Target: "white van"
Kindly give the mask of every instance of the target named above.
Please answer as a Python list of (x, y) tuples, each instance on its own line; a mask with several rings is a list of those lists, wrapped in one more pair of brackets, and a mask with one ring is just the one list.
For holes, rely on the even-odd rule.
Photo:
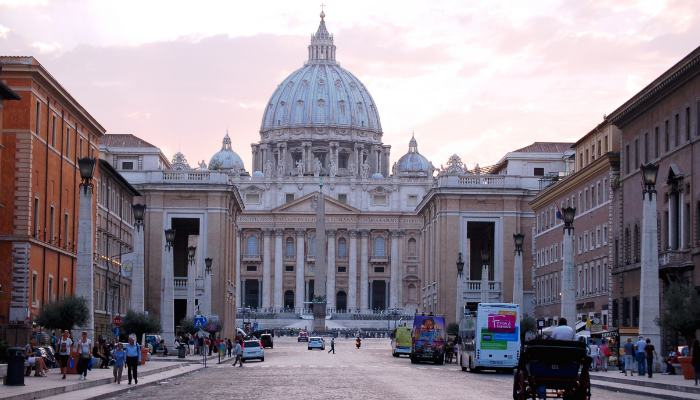
[(466, 315), (460, 322), (460, 333), (462, 340), (459, 346), (459, 363), (463, 371), (477, 372), (486, 369), (501, 371), (511, 373), (519, 361), (521, 344), (520, 337), (520, 314), (519, 305), (508, 303), (479, 303), (477, 312)]

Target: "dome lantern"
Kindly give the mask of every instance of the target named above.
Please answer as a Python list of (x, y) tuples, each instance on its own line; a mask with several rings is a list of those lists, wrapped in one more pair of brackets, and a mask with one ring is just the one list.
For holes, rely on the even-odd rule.
[(235, 171), (239, 174), (245, 174), (245, 171), (243, 162), (239, 155), (232, 150), (231, 140), (227, 132), (222, 141), (222, 145), (221, 150), (212, 157), (209, 163), (209, 169), (231, 170)]
[(420, 154), (417, 149), (417, 141), (413, 135), (409, 143), (409, 151), (395, 163), (393, 169), (393, 174), (399, 176), (432, 176), (434, 168), (427, 158)]

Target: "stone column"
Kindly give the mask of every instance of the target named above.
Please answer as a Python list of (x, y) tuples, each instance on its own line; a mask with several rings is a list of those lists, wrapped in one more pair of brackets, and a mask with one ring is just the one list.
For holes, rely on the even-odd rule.
[(306, 228), (298, 228), (295, 230), (296, 234), (296, 264), (295, 268), (296, 274), (295, 307), (299, 313), (303, 312), (303, 308), (305, 307), (305, 286), (304, 277), (305, 273), (304, 252), (304, 241), (306, 233)]
[(93, 188), (88, 186), (86, 193), (82, 186), (78, 188), (80, 198), (79, 203), (78, 226), (77, 258), (75, 295), (86, 299), (89, 312), (87, 324), (77, 329), (88, 332), (88, 339), (95, 340), (94, 333), (94, 270), (93, 257), (94, 251)]
[(390, 282), (390, 291), (389, 304), (387, 304), (387, 308), (396, 308), (398, 305), (399, 273), (400, 266), (399, 251), (399, 242), (401, 234), (400, 230), (391, 230), (390, 233), (391, 241)]
[[(657, 197), (656, 190), (644, 192), (643, 201), (643, 214), (641, 246), (640, 312), (639, 317), (639, 335), (649, 339), (656, 349), (661, 349), (660, 338), (660, 328), (653, 322), (659, 315), (660, 311), (659, 264), (658, 256), (657, 225), (656, 213), (657, 209)], [(655, 364), (659, 364), (658, 359)]]
[(212, 278), (212, 273), (207, 273), (205, 270), (204, 275), (204, 304), (202, 308), (204, 315), (209, 318), (212, 314), (212, 284), (211, 286)]
[[(242, 229), (236, 227), (236, 235), (237, 233), (236, 242), (236, 248), (235, 273), (235, 277), (234, 282), (241, 282), (241, 262), (242, 258), (241, 247)], [(241, 308), (243, 303), (241, 301), (242, 297), (242, 293), (245, 287), (242, 284), (241, 287), (236, 289), (236, 306)]]
[(335, 250), (336, 230), (334, 229), (326, 229), (328, 247), (327, 262), (326, 291), (328, 308), (334, 309), (336, 305), (335, 303), (336, 297), (336, 284), (335, 280), (336, 270), (336, 254)]
[(194, 316), (196, 283), (197, 273), (196, 269), (193, 264), (188, 262), (187, 285), (187, 305), (186, 316), (189, 318)]
[(512, 302), (519, 305), (519, 309), (522, 317), (524, 314), (523, 285), (523, 259), (522, 250), (516, 250), (514, 257), (514, 270), (513, 293), (513, 298)]
[(174, 339), (174, 283), (173, 260), (173, 253), (172, 249), (165, 249), (162, 253), (162, 285), (163, 289), (162, 296), (161, 319), (161, 323), (163, 331), (161, 334), (162, 338), (168, 343), (173, 343)]
[(270, 242), (270, 237), (272, 234), (272, 229), (266, 228), (262, 230), (263, 236), (263, 268), (262, 291), (262, 308), (267, 308), (271, 307), (270, 283), (271, 277), (271, 265)]
[(350, 242), (349, 252), (348, 254), (349, 258), (348, 273), (349, 277), (348, 282), (348, 310), (352, 312), (356, 311), (357, 307), (357, 237), (358, 231), (353, 229), (349, 230)]
[(488, 277), (489, 269), (489, 265), (484, 263), (482, 267), (481, 286), (481, 303), (489, 303), (489, 281)]
[(563, 263), (561, 289), (561, 307), (560, 316), (567, 319), (567, 324), (572, 327), (575, 332), (576, 326), (576, 313), (575, 296), (576, 292), (575, 283), (575, 278), (576, 272), (574, 268), (574, 231), (573, 227), (570, 228), (564, 227), (563, 252)]
[(360, 262), (361, 266), (360, 283), (360, 302), (361, 312), (365, 312), (369, 311), (369, 252), (368, 250), (369, 230), (360, 230), (361, 238), (361, 257)]
[[(310, 290), (309, 285), (310, 287), (310, 279), (305, 279), (305, 289), (304, 296), (305, 302), (307, 302), (311, 301), (309, 294)], [(301, 307), (306, 308), (311, 308), (306, 304), (305, 304)]]
[(274, 301), (273, 306), (276, 308), (283, 308), (283, 237), (284, 230), (278, 227), (275, 231), (275, 265), (274, 292)]
[(144, 232), (145, 228), (142, 226), (135, 226), (135, 230), (133, 234), (133, 249), (132, 272), (131, 300), (130, 303), (132, 309), (138, 312), (144, 312), (144, 246)]

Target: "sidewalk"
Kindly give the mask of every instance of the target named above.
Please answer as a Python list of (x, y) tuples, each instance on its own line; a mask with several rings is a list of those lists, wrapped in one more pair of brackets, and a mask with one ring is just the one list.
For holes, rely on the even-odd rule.
[(607, 389), (608, 390), (672, 400), (700, 400), (700, 386), (694, 386), (694, 380), (685, 380), (682, 375), (664, 375), (655, 372), (652, 379), (645, 375), (640, 377), (635, 372), (635, 376), (626, 376), (621, 373), (616, 368), (607, 372), (591, 372), (591, 387), (596, 388)]
[[(46, 378), (32, 377), (25, 377), (25, 386), (0, 386), (0, 399), (19, 400), (65, 398), (65, 393), (79, 390), (78, 397), (82, 399), (96, 399), (110, 397), (127, 391), (136, 389), (140, 386), (160, 381), (196, 371), (204, 368), (201, 356), (189, 356), (183, 360), (176, 357), (153, 357), (144, 365), (140, 365), (138, 369), (139, 381), (138, 385), (128, 385), (127, 371), (125, 366), (120, 385), (113, 382), (112, 368), (106, 369), (94, 369), (88, 372), (87, 380), (78, 380), (78, 374), (69, 374), (64, 381), (59, 368), (52, 369)], [(207, 358), (207, 365), (215, 365), (218, 360), (218, 353)], [(229, 358), (222, 358), (222, 362), (231, 359)]]

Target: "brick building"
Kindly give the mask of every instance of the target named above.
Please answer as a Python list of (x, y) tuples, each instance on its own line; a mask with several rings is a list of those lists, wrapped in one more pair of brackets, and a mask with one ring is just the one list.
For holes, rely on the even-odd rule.
[(542, 179), (545, 187), (530, 204), (536, 216), (533, 229), (534, 249), (532, 263), (533, 285), (535, 292), (535, 316), (546, 320), (548, 326), (556, 325), (561, 312), (561, 290), (563, 259), (563, 220), (556, 218), (557, 208), (576, 207), (577, 211), (574, 223), (574, 256), (577, 320), (581, 322), (584, 316), (598, 322), (591, 330), (608, 329), (611, 289), (610, 275), (614, 219), (613, 214), (615, 205), (611, 183), (615, 181), (619, 172), (619, 131), (607, 122), (603, 122), (584, 136), (571, 147), (572, 152), (570, 170), (568, 176)]
[[(4, 147), (1, 157), (0, 201), (5, 207), (0, 210), (0, 283), (5, 290), (0, 294), (0, 323), (23, 324), (45, 302), (60, 296), (74, 292), (78, 206), (77, 195), (80, 176), (77, 166), (77, 158), (87, 156), (97, 157), (99, 141), (105, 130), (34, 57), (0, 57), (0, 62), (3, 66), (2, 79), (10, 89), (22, 96), (20, 101), (5, 102), (2, 118), (2, 143)], [(15, 337), (18, 344), (25, 344), (25, 338), (20, 335)]]

